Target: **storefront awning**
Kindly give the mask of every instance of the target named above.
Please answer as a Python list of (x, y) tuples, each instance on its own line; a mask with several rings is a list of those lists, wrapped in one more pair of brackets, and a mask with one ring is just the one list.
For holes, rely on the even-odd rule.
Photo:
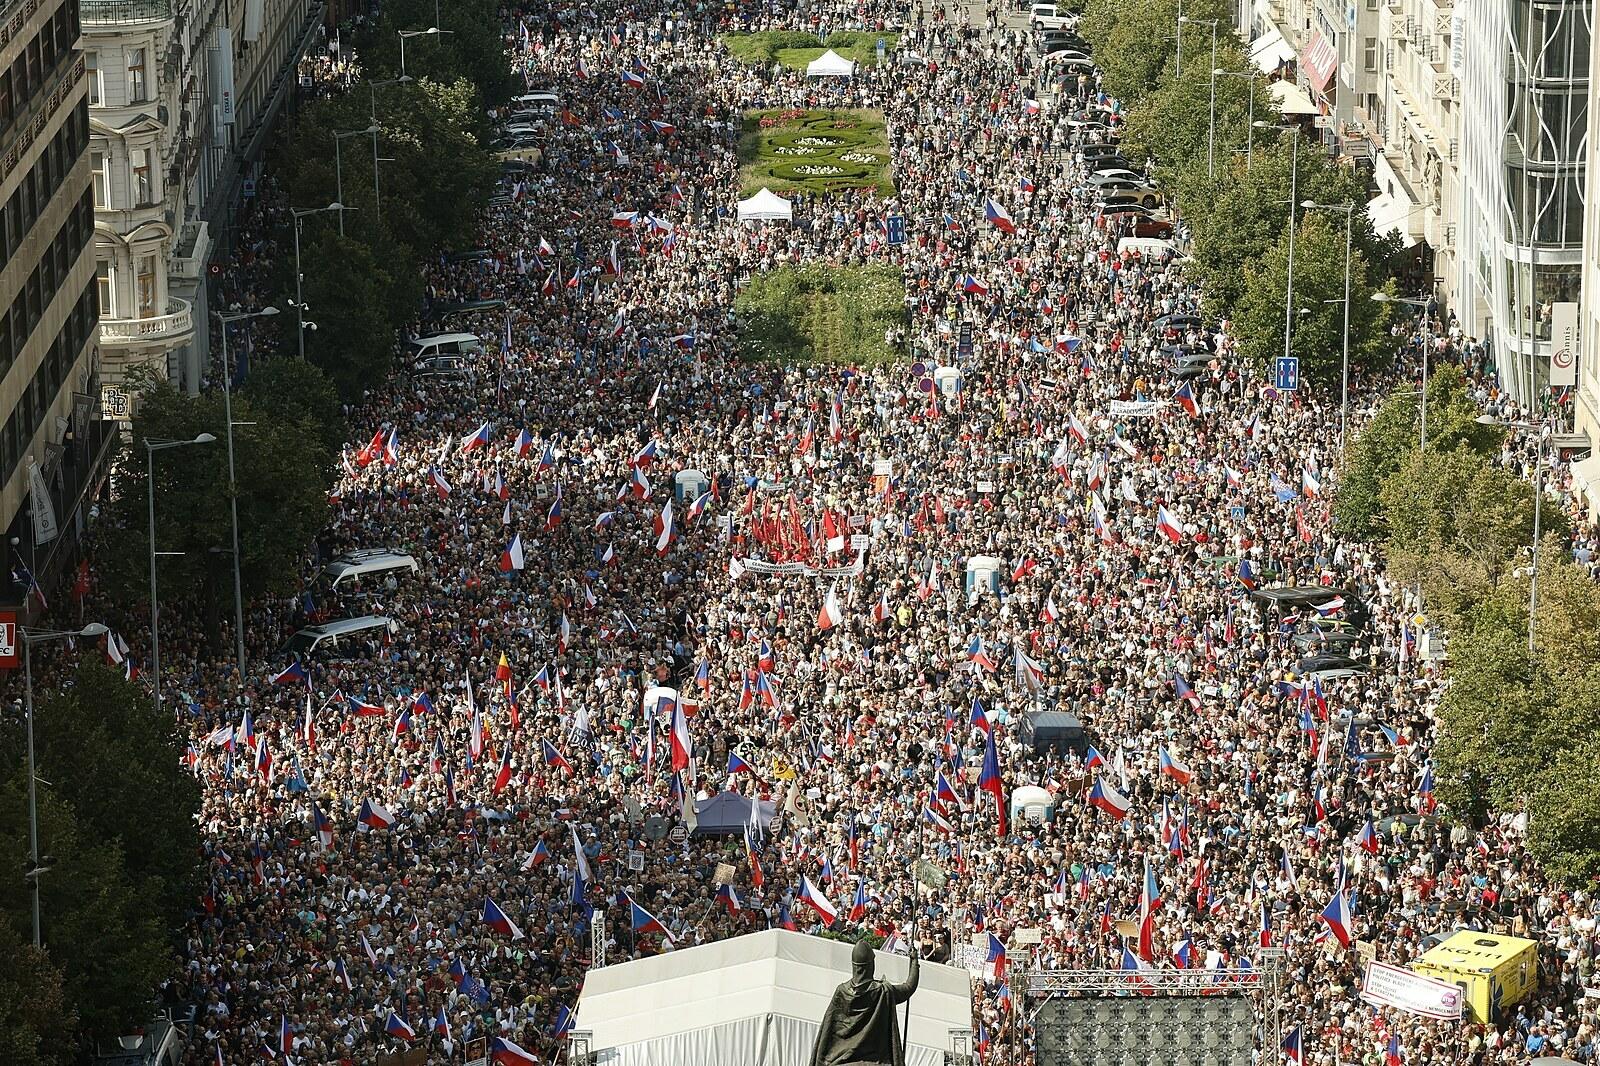
[(1411, 212), (1420, 208), (1404, 200), (1384, 193), (1370, 200), (1366, 208), (1376, 233), (1383, 235), (1390, 233), (1398, 233), (1407, 248), (1417, 244), (1417, 238), (1410, 233), (1409, 219)]
[(1255, 39), (1251, 44), (1249, 55), (1250, 59), (1257, 69), (1266, 74), (1273, 74), (1295, 58), (1295, 51), (1284, 39), (1280, 32), (1274, 27)]
[(1325, 93), (1338, 65), (1338, 54), (1335, 46), (1320, 34), (1314, 32), (1310, 42), (1299, 61), (1300, 69), (1312, 91), (1318, 93)]
[(1290, 117), (1319, 114), (1319, 110), (1304, 90), (1290, 82), (1281, 80), (1270, 85), (1269, 90), (1273, 97), (1275, 104), (1283, 116)]

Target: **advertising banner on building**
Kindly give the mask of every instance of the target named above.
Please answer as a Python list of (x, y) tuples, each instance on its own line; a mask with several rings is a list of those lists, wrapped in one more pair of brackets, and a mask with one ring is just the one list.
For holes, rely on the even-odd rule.
[(1574, 386), (1576, 382), (1576, 364), (1580, 348), (1581, 338), (1579, 334), (1579, 303), (1569, 302), (1553, 302), (1551, 315), (1552, 325), (1552, 348), (1549, 381), (1550, 386)]

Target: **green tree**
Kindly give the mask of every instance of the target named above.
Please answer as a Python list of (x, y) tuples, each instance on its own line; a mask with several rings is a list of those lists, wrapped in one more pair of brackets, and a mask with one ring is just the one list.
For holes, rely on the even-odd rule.
[(277, 358), (252, 368), (242, 391), (243, 396), (254, 407), (279, 423), (301, 423), (305, 430), (316, 438), (329, 465), (336, 458), (346, 439), (346, 426), (337, 389), (332, 379), (312, 362), (289, 358)]
[(170, 930), (180, 928), (198, 890), (200, 785), (180, 764), (184, 749), (171, 715), (157, 715), (150, 697), (120, 674), (86, 654), (69, 684), (43, 700), (38, 708), (35, 733), (39, 772), (52, 782), (58, 797), (70, 804), (82, 829), (97, 840), (120, 843), (129, 882), (140, 887)]
[(13, 928), (8, 920), (0, 919), (0, 954), (8, 960), (8, 965), (0, 974), (0, 1060), (15, 1066), (63, 1066), (72, 1061), (76, 1045), (77, 1018), (65, 995), (62, 974), (45, 951), (36, 949)]
[(449, 0), (441, 5), (432, 0), (387, 0), (377, 18), (368, 20), (366, 31), (357, 38), (356, 50), (370, 76), (381, 79), (400, 77), (400, 31), (425, 30), (436, 25), (449, 33), (410, 38), (405, 44), (405, 75), (447, 81), (462, 78), (479, 87), (486, 105), (498, 106), (509, 100), (522, 83), (507, 60), (507, 43), (502, 36), (503, 18), (494, 0)]
[[(112, 1037), (148, 1020), (156, 989), (176, 968), (168, 932), (147, 892), (128, 876), (120, 845), (79, 824), (70, 806), (42, 783), (37, 796), (40, 854), (50, 857), (40, 885), (43, 943), (51, 961), (61, 969), (67, 997), (89, 1037)], [(9, 775), (0, 783), (0, 855), (27, 855), (29, 829), (24, 764), (17, 758), (8, 760)], [(13, 929), (31, 929), (31, 894), (22, 877), (0, 877), (0, 918)]]
[(1463, 802), (1463, 782), (1476, 782), (1490, 806), (1516, 809), (1558, 753), (1578, 747), (1600, 733), (1600, 710), (1591, 697), (1600, 678), (1600, 590), (1581, 567), (1559, 561), (1562, 553), (1552, 543), (1542, 547), (1535, 653), (1530, 660), (1527, 643), (1528, 585), (1524, 576), (1506, 582), (1468, 612), (1451, 635), (1450, 686), (1440, 703), (1438, 757), (1446, 801)]
[[(1307, 212), (1297, 224), (1293, 252), (1293, 319), (1290, 353), (1299, 358), (1302, 378), (1321, 385), (1336, 385), (1340, 382), (1343, 358), (1345, 274), (1345, 244), (1342, 219), (1337, 230), (1321, 212)], [(1285, 298), (1288, 282), (1290, 233), (1286, 229), (1277, 243), (1256, 266), (1246, 268), (1244, 287), (1233, 310), (1240, 353), (1257, 368), (1265, 369), (1284, 352)], [(1375, 287), (1365, 258), (1352, 250), (1350, 265), (1349, 318), (1349, 356), (1352, 367), (1374, 364), (1389, 355), (1388, 306), (1370, 299)]]
[(1211, 62), (1212, 28), (1206, 23), (1217, 19), (1219, 58), (1234, 14), (1221, 0), (1184, 0), (1182, 7), (1188, 22), (1183, 25), (1183, 76), (1176, 70), (1179, 0), (1089, 0), (1078, 30), (1091, 45), (1107, 91), (1127, 104), (1137, 104), (1144, 96), (1170, 83), (1197, 76), (1208, 85)]
[[(1262, 262), (1282, 238), (1287, 226), (1290, 199), (1327, 204), (1367, 203), (1364, 181), (1351, 169), (1334, 164), (1320, 151), (1302, 144), (1297, 154), (1288, 137), (1257, 129), (1251, 156), (1217, 160), (1217, 179), (1208, 181), (1203, 168), (1188, 168), (1176, 177), (1179, 204), (1204, 204), (1205, 208), (1184, 215), (1191, 230), (1193, 250), (1191, 273), (1206, 294), (1208, 304), (1222, 317), (1233, 317), (1249, 268)], [(1378, 238), (1365, 211), (1357, 210), (1352, 221), (1352, 242), (1364, 261), (1372, 265), (1374, 286), (1389, 273), (1399, 245), (1394, 237)], [(1343, 219), (1332, 215), (1339, 231), (1339, 263), (1342, 295)], [(1277, 345), (1281, 349), (1282, 335), (1279, 331)]]
[[(144, 392), (133, 420), (132, 461), (123, 465), (123, 482), (97, 552), (103, 586), (115, 595), (144, 599), (149, 546), (146, 509), (148, 477), (143, 440), (191, 440), (203, 432), (215, 436), (215, 443), (162, 451), (155, 456), (156, 536), (160, 550), (184, 554), (165, 558), (160, 570), (163, 598), (192, 598), (198, 590), (208, 633), (215, 646), (222, 646), (224, 606), (232, 600), (230, 551), (232, 537), (223, 397), (211, 394), (191, 398), (162, 383)], [(323, 445), (303, 422), (275, 420), (241, 395), (233, 404), (234, 421), (254, 424), (237, 426), (234, 430), (241, 582), (246, 597), (284, 592), (297, 586), (303, 553), (326, 522), (330, 471)]]
[(357, 401), (372, 384), (383, 381), (393, 364), (398, 340), (398, 324), (415, 317), (420, 308), (423, 289), (421, 274), (414, 258), (396, 248), (388, 255), (354, 237), (341, 237), (332, 229), (319, 235), (312, 250), (324, 267), (308, 273), (303, 292), (319, 327), (307, 343), (308, 357), (327, 372), (343, 397)]
[[(1490, 463), (1466, 447), (1445, 453), (1430, 446), (1426, 451), (1412, 450), (1381, 486), (1379, 497), (1389, 535), (1385, 548), (1392, 576), (1403, 583), (1420, 581), (1432, 610), (1454, 620), (1504, 582), (1518, 563), (1518, 555), (1532, 540), (1534, 503), (1532, 486), (1516, 475)], [(1548, 531), (1559, 538), (1565, 518), (1552, 508)]]
[[(1419, 397), (1414, 390), (1400, 389), (1385, 399), (1372, 419), (1347, 443), (1333, 502), (1335, 519), (1344, 534), (1363, 541), (1381, 538), (1387, 527), (1379, 496), (1383, 484), (1419, 446), (1421, 426)], [(1488, 457), (1499, 448), (1504, 434), (1500, 428), (1475, 422), (1479, 409), (1467, 393), (1464, 374), (1458, 365), (1448, 363), (1432, 370), (1427, 384), (1429, 449), (1447, 453), (1463, 447), (1480, 456)]]
[(1540, 773), (1529, 800), (1529, 847), (1548, 872), (1573, 884), (1592, 884), (1600, 874), (1600, 790), (1594, 787), (1595, 766), (1600, 764), (1600, 738), (1592, 736), (1573, 747), (1560, 752), (1549, 767)]
[[(1192, 70), (1182, 79), (1167, 83), (1145, 95), (1130, 109), (1121, 146), (1131, 159), (1152, 158), (1164, 176), (1191, 169), (1206, 173), (1208, 142), (1215, 170), (1226, 171), (1237, 150), (1247, 144), (1250, 118), (1274, 115), (1271, 98), (1262, 80), (1222, 75), (1215, 78), (1215, 120), (1213, 124), (1209, 46), (1203, 52), (1204, 70)], [(1219, 49), (1218, 69), (1243, 73), (1248, 70), (1248, 61), (1237, 43), (1231, 39)], [(1191, 67), (1186, 53), (1185, 68)]]

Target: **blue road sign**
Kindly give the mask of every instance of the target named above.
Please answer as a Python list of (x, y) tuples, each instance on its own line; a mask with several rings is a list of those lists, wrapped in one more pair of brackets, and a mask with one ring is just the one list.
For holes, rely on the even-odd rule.
[(885, 219), (888, 245), (893, 246), (905, 245), (906, 239), (905, 218), (900, 215), (890, 215)]
[(1275, 387), (1281, 391), (1296, 391), (1298, 387), (1299, 369), (1297, 357), (1278, 357), (1276, 361), (1276, 370)]

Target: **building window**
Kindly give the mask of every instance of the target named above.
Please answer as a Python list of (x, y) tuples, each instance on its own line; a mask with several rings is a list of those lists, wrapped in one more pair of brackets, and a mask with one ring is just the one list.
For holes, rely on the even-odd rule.
[(146, 65), (145, 60), (146, 52), (145, 48), (129, 49), (127, 66), (128, 76), (128, 103), (144, 102), (147, 98), (146, 91)]
[(98, 52), (92, 50), (84, 52), (88, 87), (88, 100), (91, 105), (101, 105), (103, 98), (103, 77), (98, 65)]
[(115, 293), (114, 276), (109, 262), (104, 260), (96, 260), (96, 270), (97, 292), (100, 318), (115, 318)]
[(1374, 73), (1378, 71), (1378, 39), (1373, 37), (1366, 37), (1363, 44), (1363, 58), (1364, 70), (1369, 73)]
[(96, 209), (109, 209), (109, 179), (108, 160), (105, 154), (101, 152), (91, 152), (91, 166), (92, 170), (94, 205)]
[(138, 317), (142, 319), (156, 317), (159, 313), (156, 307), (156, 256), (140, 256), (137, 265), (137, 283)]
[(147, 148), (130, 149), (129, 155), (130, 165), (130, 189), (135, 207), (148, 205), (153, 202), (150, 165), (150, 153)]

